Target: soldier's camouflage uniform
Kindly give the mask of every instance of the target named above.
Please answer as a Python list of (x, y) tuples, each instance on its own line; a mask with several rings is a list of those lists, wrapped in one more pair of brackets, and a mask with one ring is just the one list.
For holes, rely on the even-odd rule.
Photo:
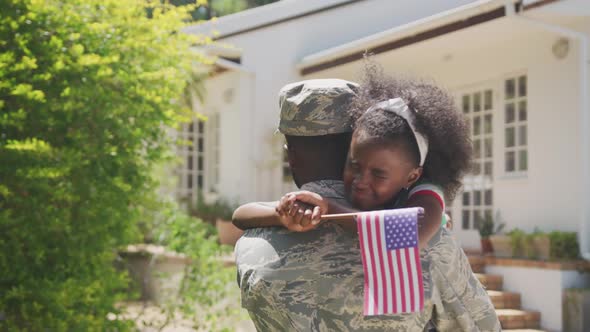
[[(327, 222), (312, 231), (301, 233), (291, 232), (283, 228), (276, 227), (248, 229), (236, 244), (236, 260), (243, 307), (247, 309), (258, 331), (425, 331), (434, 326), (440, 331), (499, 331), (500, 325), (488, 295), (472, 272), (466, 256), (446, 229), (441, 228), (429, 243), (429, 248), (421, 251), (421, 260), (425, 297), (425, 308), (421, 313), (363, 317), (363, 290), (364, 278), (358, 236), (333, 223)], [(359, 85), (342, 80), (311, 80), (290, 84), (281, 89), (279, 96), (281, 111), (280, 132), (287, 135), (300, 136), (315, 136), (351, 132), (350, 120), (345, 111)], [(344, 200), (344, 187), (341, 181), (324, 180), (303, 185), (301, 189), (315, 192), (344, 206), (350, 205)]]
[[(363, 271), (358, 236), (350, 233), (333, 223), (324, 223), (315, 230), (303, 233), (295, 233), (282, 228), (260, 228), (248, 230), (238, 242), (236, 248), (238, 279), (242, 295), (242, 305), (249, 311), (258, 331), (422, 331), (433, 324), (440, 331), (499, 331), (500, 327), (493, 307), (485, 291), (473, 274), (466, 257), (446, 229), (441, 229), (430, 242), (429, 248), (420, 252), (425, 296), (425, 308), (421, 313), (367, 317), (363, 317)], [(315, 192), (327, 198), (339, 200), (340, 204), (348, 204), (342, 199), (343, 185), (338, 181), (321, 181), (304, 185), (301, 189)]]

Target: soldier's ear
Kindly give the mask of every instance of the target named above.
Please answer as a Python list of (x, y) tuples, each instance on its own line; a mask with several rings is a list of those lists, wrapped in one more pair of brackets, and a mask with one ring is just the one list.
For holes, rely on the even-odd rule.
[(291, 147), (286, 151), (289, 165), (292, 171), (298, 167), (296, 160), (297, 160), (297, 154), (295, 149)]

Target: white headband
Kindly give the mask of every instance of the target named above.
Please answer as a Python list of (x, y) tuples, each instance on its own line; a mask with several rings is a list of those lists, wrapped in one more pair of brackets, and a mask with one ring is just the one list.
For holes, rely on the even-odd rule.
[(369, 112), (379, 109), (386, 111), (392, 112), (400, 116), (406, 120), (412, 131), (415, 137), (418, 147), (420, 155), (420, 166), (423, 166), (428, 152), (428, 142), (427, 138), (416, 130), (415, 125), (415, 116), (405, 102), (400, 98), (396, 98), (380, 102), (374, 105), (366, 111)]

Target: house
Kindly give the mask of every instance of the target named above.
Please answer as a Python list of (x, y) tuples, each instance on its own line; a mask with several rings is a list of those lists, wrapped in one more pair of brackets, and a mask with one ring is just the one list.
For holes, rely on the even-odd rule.
[[(213, 33), (218, 43), (206, 51), (218, 57), (213, 75), (207, 82), (207, 100), (196, 108), (209, 116), (208, 122), (196, 122), (188, 131), (196, 146), (192, 153), (195, 163), (185, 174), (195, 178), (188, 189), (186, 181), (181, 184), (187, 192), (202, 190), (241, 202), (278, 199), (285, 191), (293, 189), (282, 151), (283, 138), (275, 133), (279, 115), (277, 93), (285, 83), (312, 78), (337, 78), (358, 80), (364, 52), (368, 49), (388, 72), (432, 78), (455, 94), (458, 108), (469, 119), (475, 155), (473, 173), (466, 178), (463, 191), (448, 208), (455, 222), (454, 233), (465, 249), (479, 248), (478, 224), (488, 217), (503, 221), (508, 229), (577, 231), (583, 257), (590, 260), (590, 120), (588, 54), (588, 39), (590, 35), (590, 2), (586, 0), (485, 0), (477, 1), (455, 0), (436, 1), (386, 0), (285, 0), (189, 28), (188, 33)], [(492, 267), (493, 271), (504, 274), (504, 288), (515, 288), (523, 294), (523, 305), (541, 312), (541, 326), (551, 330), (560, 330), (562, 325), (561, 309), (544, 306), (539, 302), (561, 301), (561, 289), (571, 287), (589, 287), (590, 277), (574, 271), (544, 274), (539, 280), (555, 286), (555, 292), (548, 286), (528, 282), (531, 275), (540, 271)], [(542, 287), (552, 295), (537, 292)]]

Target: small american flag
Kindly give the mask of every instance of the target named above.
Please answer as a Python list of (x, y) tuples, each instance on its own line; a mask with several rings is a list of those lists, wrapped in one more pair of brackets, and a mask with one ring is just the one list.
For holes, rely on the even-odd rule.
[(357, 222), (364, 273), (364, 314), (368, 316), (388, 314), (408, 313), (421, 311), (424, 306), (424, 295), (418, 243), (418, 231), (417, 226), (418, 216), (422, 211), (421, 207), (404, 209), (373, 211), (357, 214)]

